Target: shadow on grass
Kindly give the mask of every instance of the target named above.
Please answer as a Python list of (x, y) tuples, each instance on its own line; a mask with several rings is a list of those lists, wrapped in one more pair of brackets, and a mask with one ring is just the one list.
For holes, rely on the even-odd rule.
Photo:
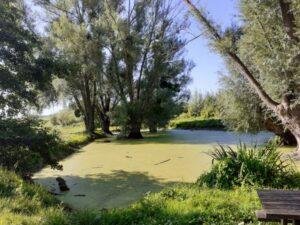
[[(146, 173), (140, 172), (129, 172), (122, 170), (114, 170), (111, 174), (95, 173), (91, 173), (84, 176), (83, 177), (70, 175), (63, 176), (58, 173), (51, 177), (40, 178), (35, 181), (44, 186), (51, 191), (59, 194), (58, 198), (69, 205), (73, 208), (105, 208), (124, 207), (129, 205), (140, 199), (144, 196), (149, 193), (157, 192), (168, 186), (179, 184), (178, 182), (164, 182), (163, 180), (150, 176)], [(70, 189), (70, 191), (63, 193), (60, 192), (55, 178), (60, 176), (67, 181), (66, 182)]]

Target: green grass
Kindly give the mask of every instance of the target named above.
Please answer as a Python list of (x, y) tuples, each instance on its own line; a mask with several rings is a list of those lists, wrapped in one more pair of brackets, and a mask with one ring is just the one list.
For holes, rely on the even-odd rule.
[(182, 129), (205, 129), (224, 130), (225, 128), (225, 127), (220, 119), (204, 119), (200, 117), (197, 117), (193, 118), (179, 118), (175, 119), (170, 122), (170, 126), (173, 128)]
[(160, 225), (164, 224), (171, 225), (186, 225), (201, 224), (206, 225), (217, 224), (237, 224), (240, 222), (246, 222), (253, 221), (253, 224), (259, 224), (255, 219), (255, 210), (261, 208), (256, 192), (253, 190), (239, 188), (234, 190), (224, 190), (200, 188), (194, 185), (184, 185), (165, 189), (159, 193), (147, 195), (141, 200), (127, 208), (119, 209), (97, 211), (95, 210), (86, 210), (69, 212), (63, 209), (63, 206), (53, 197), (40, 187), (26, 183), (13, 173), (1, 170), (0, 171), (0, 225), (10, 224), (47, 225), (135, 225)]
[(57, 199), (47, 193), (45, 190), (38, 186), (25, 183), (21, 178), (12, 172), (8, 172), (0, 169), (0, 225), (13, 224), (32, 225), (47, 224), (47, 214), (52, 216), (57, 215), (64, 213), (62, 207)]

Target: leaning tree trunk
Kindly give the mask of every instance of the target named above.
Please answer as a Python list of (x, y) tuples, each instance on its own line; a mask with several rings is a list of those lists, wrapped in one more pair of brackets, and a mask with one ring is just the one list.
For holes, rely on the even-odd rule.
[(290, 130), (283, 128), (285, 127), (281, 124), (282, 123), (278, 124), (271, 119), (272, 118), (267, 118), (264, 122), (264, 127), (269, 131), (280, 137), (282, 140), (282, 144), (284, 145), (288, 145), (292, 146), (297, 145), (297, 143), (296, 139)]
[(297, 142), (297, 153), (300, 154), (300, 105), (291, 106), (287, 99), (284, 99), (283, 103), (282, 103), (276, 107), (276, 113), (281, 120), (284, 125), (289, 129), (294, 136)]
[[(235, 64), (239, 66), (241, 73), (253, 88), (260, 98), (268, 108), (274, 112), (282, 122), (283, 125), (290, 130), (293, 135), (294, 135), (297, 142), (297, 154), (300, 154), (300, 104), (292, 105), (289, 96), (283, 96), (283, 101), (279, 103), (270, 97), (266, 92), (254, 75), (251, 70), (237, 54), (229, 48), (222, 48), (220, 52), (230, 58)], [(300, 40), (296, 33), (296, 27), (295, 18), (291, 9), (291, 3), (288, 1), (279, 0), (279, 4), (281, 11), (283, 21), (287, 34), (294, 43), (299, 44)], [(202, 25), (206, 28), (207, 31), (210, 35), (213, 41), (218, 42), (225, 40), (223, 36), (219, 31), (215, 25), (207, 18), (205, 14), (200, 10), (189, 0), (182, 0), (189, 6), (191, 11)], [(298, 55), (295, 59), (299, 59)]]

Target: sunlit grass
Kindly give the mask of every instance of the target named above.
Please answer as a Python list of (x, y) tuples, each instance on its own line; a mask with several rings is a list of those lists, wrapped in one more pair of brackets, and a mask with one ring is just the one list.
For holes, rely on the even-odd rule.
[(253, 221), (253, 224), (259, 224), (255, 219), (254, 211), (260, 208), (260, 204), (257, 196), (254, 190), (249, 190), (240, 188), (228, 191), (223, 190), (200, 188), (193, 185), (181, 185), (166, 189), (161, 192), (154, 194), (149, 194), (136, 203), (126, 208), (100, 211), (91, 209), (71, 212), (65, 211), (53, 196), (49, 195), (46, 191), (35, 185), (27, 184), (14, 174), (6, 171), (0, 170), (0, 224), (3, 225), (76, 225), (126, 225), (130, 224), (135, 225), (160, 225), (164, 224), (173, 225), (194, 225), (198, 224), (209, 225), (214, 224), (219, 225)]

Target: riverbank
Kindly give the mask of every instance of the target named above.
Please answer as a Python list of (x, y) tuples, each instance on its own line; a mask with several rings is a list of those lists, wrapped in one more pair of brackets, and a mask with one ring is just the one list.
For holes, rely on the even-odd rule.
[(30, 225), (126, 225), (130, 224), (135, 225), (160, 225), (164, 224), (181, 225), (191, 225), (202, 224), (207, 225), (236, 224), (239, 222), (246, 222), (253, 221), (253, 224), (260, 224), (256, 221), (254, 211), (260, 207), (257, 196), (254, 190), (238, 189), (227, 191), (223, 190), (200, 188), (194, 185), (182, 185), (166, 189), (159, 193), (155, 194), (149, 193), (136, 203), (128, 207), (121, 209), (104, 210), (88, 209), (71, 212), (63, 208), (57, 199), (38, 186), (26, 183), (19, 177), (13, 173), (0, 170), (0, 225), (20, 225), (18, 224)]
[[(136, 141), (128, 140), (118, 141), (113, 139), (109, 144), (103, 140), (98, 140), (86, 146), (78, 152), (63, 160), (64, 172), (72, 176), (81, 171), (76, 177), (84, 183), (72, 182), (73, 177), (64, 176), (71, 189), (70, 193), (63, 196), (52, 196), (43, 188), (26, 183), (13, 173), (0, 170), (0, 224), (57, 225), (126, 225), (130, 224), (137, 225), (160, 225), (165, 224), (184, 225), (197, 224), (209, 225), (234, 224), (252, 221), (254, 225), (259, 224), (255, 218), (255, 210), (260, 209), (260, 204), (254, 189), (239, 188), (232, 190), (224, 190), (201, 188), (193, 184), (186, 184), (194, 181), (205, 167), (210, 168), (211, 160), (206, 153), (217, 143), (225, 143), (233, 145), (241, 140), (247, 143), (266, 140), (269, 136), (264, 134), (256, 138), (246, 135), (238, 136), (230, 132), (218, 131), (202, 131), (172, 130), (166, 133), (153, 134), (146, 134), (145, 139)], [(68, 195), (74, 199), (74, 204), (87, 204), (81, 209), (70, 212), (63, 207), (57, 197), (65, 203), (69, 203), (64, 198)], [(117, 165), (124, 170), (117, 171)], [(144, 167), (144, 172), (139, 171), (142, 167)], [(93, 196), (92, 190), (96, 190)], [(83, 194), (82, 190), (87, 190)], [(145, 170), (149, 170), (146, 174)]]

